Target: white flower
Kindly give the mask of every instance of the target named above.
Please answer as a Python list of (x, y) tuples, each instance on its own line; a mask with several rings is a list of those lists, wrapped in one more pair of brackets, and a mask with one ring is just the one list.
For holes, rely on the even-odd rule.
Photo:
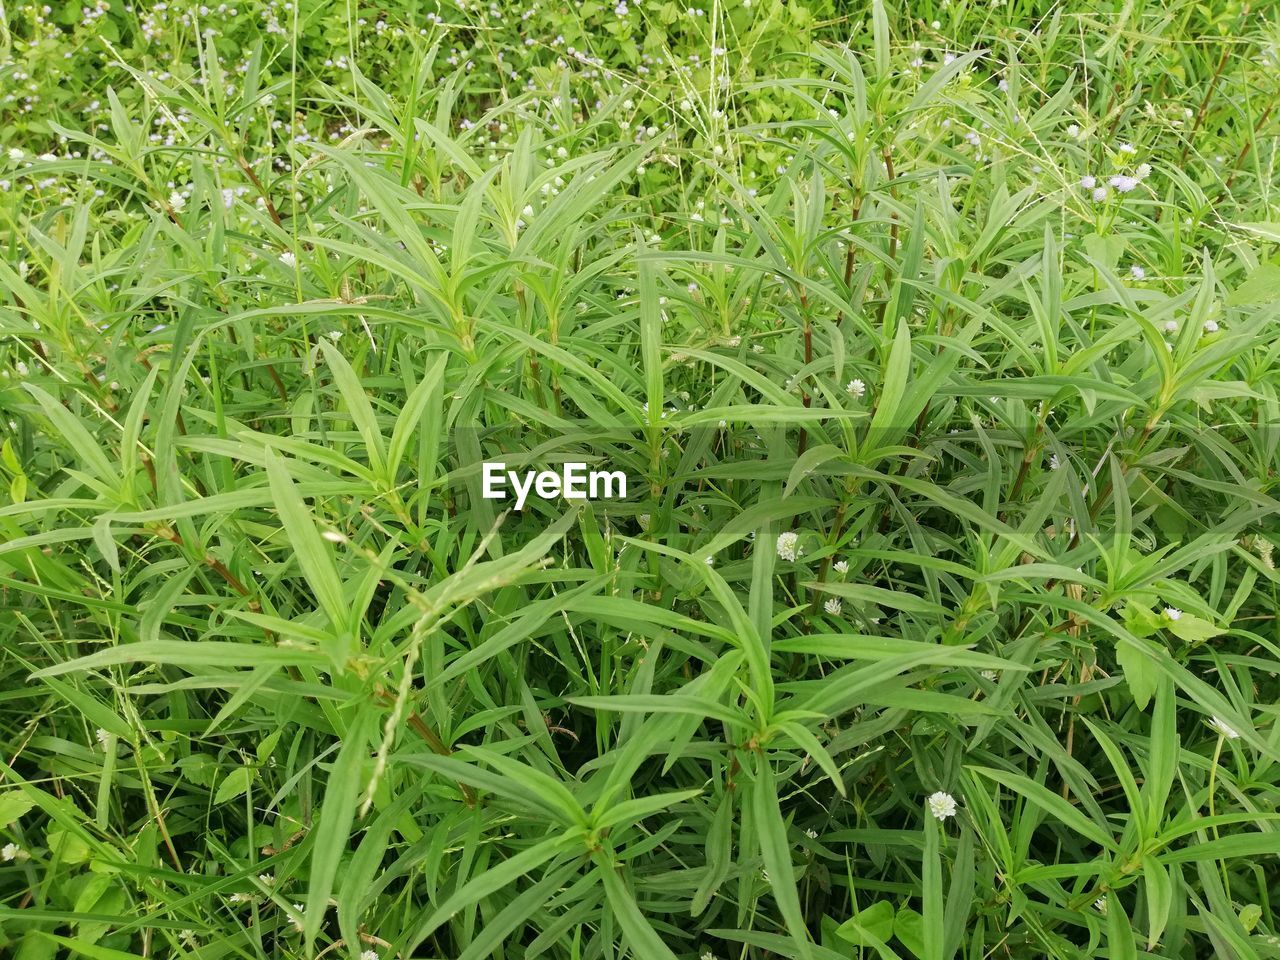
[(10, 842), (0, 849), (0, 858), (6, 862), (13, 861), (21, 856), (23, 851), (17, 844)]
[(1139, 280), (1145, 279), (1145, 269), (1139, 265), (1135, 264), (1130, 267), (1130, 273), (1133, 278)]
[(1210, 727), (1214, 729), (1218, 734), (1226, 739), (1231, 740), (1238, 739), (1240, 735), (1236, 730), (1228, 725), (1216, 716), (1213, 716), (1209, 722)]
[(258, 875), (258, 880), (268, 887), (275, 883), (275, 879), (273, 875), (268, 873)]
[(23, 361), (19, 360), (15, 362), (15, 371), (21, 376), (26, 376), (29, 371), (28, 365)]
[(998, 679), (998, 673), (994, 670), (984, 670), (979, 674), (982, 678), (991, 682), (996, 682)]
[(293, 911), (295, 916), (291, 918), (292, 925), (297, 932), (301, 932), (304, 928), (304, 908), (302, 904), (296, 903), (291, 905)]
[(184, 209), (186, 202), (186, 198), (179, 192), (175, 190), (170, 194), (168, 204), (176, 212), (180, 212)]
[(715, 955), (709, 950), (701, 954), (700, 960), (716, 960)]
[(1106, 898), (1098, 898), (1093, 905), (1098, 912), (1105, 916), (1107, 912), (1108, 905)]
[(1058, 470), (1061, 466), (1059, 458), (1056, 454), (1052, 454), (1048, 461), (1048, 466), (1050, 470)]
[(1213, 333), (1219, 331), (1219, 324), (1214, 320), (1211, 319), (1204, 322), (1203, 328), (1206, 333)]
[(8, 155), (11, 160), (18, 161), (23, 160), (24, 154), (22, 150), (16, 148), (12, 148), (8, 150)]
[(342, 331), (338, 330), (335, 330), (328, 332), (327, 336), (331, 341), (336, 343), (343, 335)]
[(1078, 138), (1081, 130), (1077, 124), (1072, 123), (1067, 128), (1068, 135), (1073, 138)]
[(806, 836), (810, 839), (816, 840), (818, 837), (818, 833), (811, 828), (805, 830)]
[(1135, 175), (1139, 180), (1143, 180), (1151, 174), (1152, 168), (1149, 163), (1143, 163), (1138, 165), (1135, 171)]
[(1178, 323), (1173, 320), (1165, 321), (1163, 328), (1166, 334), (1172, 334), (1177, 332), (1178, 328)]
[(1115, 175), (1110, 178), (1109, 182), (1111, 186), (1121, 193), (1126, 193), (1131, 191), (1138, 185), (1139, 181), (1136, 177), (1125, 175)]
[(109, 742), (111, 735), (105, 728), (98, 728), (95, 732), (95, 736), (99, 744), (105, 747)]
[(642, 513), (637, 516), (639, 525), (642, 530), (648, 530), (651, 520), (651, 515), (647, 513)]
[(1107, 199), (1109, 192), (1107, 187), (1103, 186), (1100, 186), (1093, 190), (1092, 197), (1094, 201), (1101, 202)]
[(1091, 175), (1086, 175), (1080, 178), (1080, 185), (1082, 188), (1091, 190), (1095, 187), (1097, 182), (1095, 177)]
[(1121, 143), (1117, 149), (1121, 153), (1132, 155), (1136, 153), (1136, 148), (1130, 143)]
[(1178, 621), (1183, 614), (1179, 609), (1171, 607), (1165, 607), (1163, 613), (1170, 621)]
[(833, 566), (836, 571), (842, 575), (846, 574), (848, 572), (849, 566), (848, 562), (844, 560), (839, 560), (834, 563)]
[(824, 604), (824, 609), (829, 615), (836, 616), (840, 614), (842, 609), (842, 603), (839, 598), (833, 597), (826, 600)]
[(852, 379), (846, 386), (845, 391), (856, 398), (860, 398), (865, 395), (866, 390), (865, 383), (860, 379)]
[(930, 814), (941, 822), (955, 815), (957, 810), (957, 803), (952, 795), (938, 790), (927, 799)]
[(359, 960), (379, 960), (379, 954), (374, 950), (370, 949), (361, 952)]
[(296, 266), (297, 260), (295, 254), (290, 251), (285, 251), (278, 256), (279, 261), (287, 267), (292, 268)]
[(779, 558), (788, 561), (795, 561), (801, 552), (798, 548), (799, 537), (794, 531), (786, 531), (779, 535), (776, 542), (776, 550)]

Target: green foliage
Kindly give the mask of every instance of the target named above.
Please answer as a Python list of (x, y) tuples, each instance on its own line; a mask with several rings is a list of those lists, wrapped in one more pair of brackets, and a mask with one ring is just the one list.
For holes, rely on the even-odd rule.
[[(1278, 792), (1280, 371), (1275, 10), (1221, 5), (866, 4), (741, 2), (698, 9), (670, 3), (120, 6), (9, 9), (0, 48), (6, 152), (0, 164), (0, 953), (17, 957), (688, 958), (1277, 957)], [(478, 495), (482, 459), (523, 470), (574, 459), (628, 473), (622, 502), (531, 501), (519, 513)]]

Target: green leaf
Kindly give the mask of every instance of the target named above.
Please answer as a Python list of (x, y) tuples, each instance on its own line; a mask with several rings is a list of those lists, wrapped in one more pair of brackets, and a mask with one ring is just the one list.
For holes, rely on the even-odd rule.
[(245, 793), (254, 779), (254, 772), (252, 768), (245, 766), (240, 766), (235, 769), (224, 778), (219, 785), (214, 798), (214, 804), (221, 804), (238, 797)]
[(874, 946), (888, 941), (894, 934), (896, 914), (892, 902), (880, 899), (867, 908), (859, 911), (851, 918), (840, 925), (836, 932), (842, 938), (860, 947)]

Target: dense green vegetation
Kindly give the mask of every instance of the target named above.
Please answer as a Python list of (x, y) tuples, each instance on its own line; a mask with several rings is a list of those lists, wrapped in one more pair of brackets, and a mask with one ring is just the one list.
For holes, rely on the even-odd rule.
[[(1274, 4), (1028, 3), (539, 2), (122, 4), (0, 6), (0, 956), (47, 958), (706, 958), (1280, 957), (1279, 577), (1280, 401), (1280, 26)], [(521, 512), (479, 495), (481, 460), (527, 469), (575, 459), (628, 473), (628, 498), (588, 503), (532, 499)]]

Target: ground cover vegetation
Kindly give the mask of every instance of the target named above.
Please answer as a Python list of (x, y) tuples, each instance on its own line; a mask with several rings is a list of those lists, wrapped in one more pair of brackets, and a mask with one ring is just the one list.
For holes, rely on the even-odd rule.
[[(1280, 957), (1279, 579), (1280, 357), (1280, 26), (1274, 4), (1168, 2), (658, 2), (125, 3), (0, 6), (0, 954), (21, 958), (695, 958)], [(569, 458), (628, 473), (632, 489), (618, 502), (529, 501), (521, 512), (476, 495), (480, 460), (534, 467)]]

